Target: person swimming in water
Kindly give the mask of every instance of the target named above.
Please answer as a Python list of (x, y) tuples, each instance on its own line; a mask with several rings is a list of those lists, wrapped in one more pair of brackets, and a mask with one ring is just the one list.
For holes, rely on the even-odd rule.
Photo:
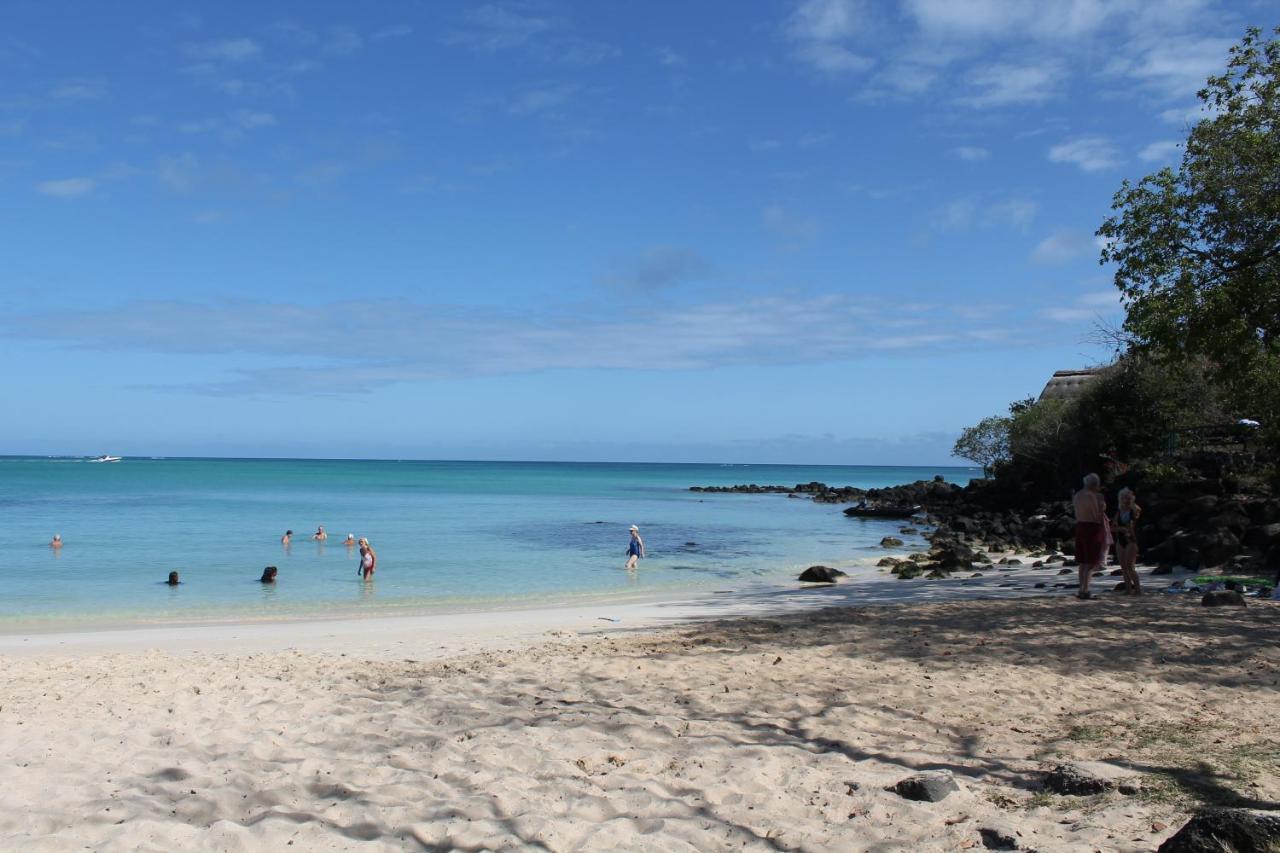
[(63, 546), (63, 542), (60, 534), (55, 534), (52, 539), (49, 543), (49, 547), (55, 549), (59, 549)]
[(276, 582), (278, 571), (277, 567), (273, 566), (268, 566), (264, 568), (261, 578), (260, 576), (260, 583), (267, 584)]
[(281, 544), (286, 547), (290, 545), (293, 532), (292, 530), (286, 530), (285, 534), (281, 537)]
[(353, 534), (349, 533), (343, 543), (347, 548), (354, 547), (357, 543), (357, 542)]
[(166, 584), (170, 586), (176, 586), (181, 584), (179, 577), (179, 573), (176, 571), (170, 571)]
[(316, 533), (312, 537), (313, 540), (320, 541), (326, 541), (328, 537), (322, 525), (317, 528)]
[(628, 571), (635, 570), (638, 559), (645, 557), (645, 547), (637, 526), (633, 524), (630, 528), (630, 541), (627, 550), (628, 557), (625, 567)]

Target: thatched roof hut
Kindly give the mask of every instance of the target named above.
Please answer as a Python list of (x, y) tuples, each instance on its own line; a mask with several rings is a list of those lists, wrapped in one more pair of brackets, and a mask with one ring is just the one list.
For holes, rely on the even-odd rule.
[(1042, 401), (1050, 399), (1073, 399), (1081, 395), (1085, 388), (1105, 372), (1106, 367), (1097, 367), (1082, 369), (1056, 371), (1047, 383), (1039, 396), (1038, 401)]

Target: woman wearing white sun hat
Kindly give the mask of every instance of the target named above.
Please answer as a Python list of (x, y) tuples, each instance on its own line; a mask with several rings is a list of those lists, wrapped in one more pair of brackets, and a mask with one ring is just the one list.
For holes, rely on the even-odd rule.
[(633, 524), (630, 528), (630, 540), (627, 551), (628, 558), (625, 567), (629, 571), (636, 569), (637, 560), (645, 556), (645, 547), (637, 526)]

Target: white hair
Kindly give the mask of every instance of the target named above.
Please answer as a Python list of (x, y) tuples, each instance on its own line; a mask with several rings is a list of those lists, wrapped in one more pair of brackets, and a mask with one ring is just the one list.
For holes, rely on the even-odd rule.
[(1100, 477), (1095, 473), (1089, 473), (1083, 479), (1083, 484), (1086, 488), (1096, 486), (1100, 486)]
[(1118, 501), (1123, 503), (1126, 497), (1131, 497), (1135, 494), (1132, 489), (1128, 487), (1123, 487), (1118, 494)]

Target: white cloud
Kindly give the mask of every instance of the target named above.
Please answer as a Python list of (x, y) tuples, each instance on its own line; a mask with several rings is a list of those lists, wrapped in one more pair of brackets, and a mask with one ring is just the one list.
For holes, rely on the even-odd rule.
[(786, 35), (794, 44), (797, 57), (820, 71), (832, 74), (862, 71), (872, 66), (872, 60), (853, 50), (848, 41), (859, 32), (860, 19), (864, 13), (860, 3), (855, 0), (805, 0), (795, 10), (786, 26)]
[(162, 183), (171, 189), (180, 192), (184, 192), (190, 189), (194, 184), (198, 162), (194, 154), (186, 152), (180, 155), (161, 157), (156, 163), (156, 175)]
[(1109, 315), (1113, 315), (1123, 310), (1119, 292), (1113, 289), (1082, 294), (1070, 305), (1047, 308), (1040, 312), (1041, 316), (1054, 321), (1073, 323), (1089, 320), (1100, 320)]
[(975, 146), (961, 146), (950, 149), (949, 153), (953, 156), (961, 160), (968, 162), (973, 162), (982, 161), (988, 159), (990, 155), (990, 151), (986, 148)]
[(1030, 200), (1015, 198), (993, 200), (989, 198), (967, 197), (954, 200), (942, 207), (935, 216), (935, 226), (944, 231), (961, 231), (973, 228), (1010, 227), (1025, 231), (1038, 211), (1038, 204)]
[(362, 49), (364, 45), (364, 40), (357, 32), (349, 27), (334, 27), (329, 30), (328, 36), (323, 48), (326, 52), (341, 56), (350, 55)]
[[(906, 333), (892, 324), (904, 312), (901, 304), (868, 302), (836, 294), (801, 297), (767, 297), (682, 305), (642, 304), (621, 315), (613, 305), (569, 314), (553, 309), (502, 312), (395, 300), (361, 300), (330, 304), (274, 304), (258, 301), (231, 301), (209, 304), (175, 301), (135, 302), (104, 310), (59, 310), (57, 324), (38, 316), (0, 316), (0, 330), (15, 336), (61, 342), (77, 347), (206, 356), (253, 355), (258, 368), (233, 370), (227, 381), (185, 387), (199, 393), (254, 394), (354, 393), (393, 383), (558, 370), (691, 370), (737, 365), (822, 363), (891, 350), (937, 350), (989, 346), (990, 336), (957, 330), (953, 313), (944, 306), (922, 308), (928, 321)], [(378, 341), (373, 351), (349, 346), (352, 339)], [(619, 341), (643, 341), (643, 346), (619, 346)]]
[(1147, 36), (1130, 46), (1108, 66), (1108, 71), (1134, 79), (1166, 98), (1186, 98), (1192, 96), (1205, 85), (1207, 77), (1224, 69), (1229, 48), (1235, 43), (1229, 39), (1184, 35), (1178, 36), (1165, 34), (1158, 37)]
[(45, 181), (37, 184), (36, 188), (38, 192), (44, 195), (61, 198), (69, 198), (82, 196), (90, 193), (97, 187), (97, 180), (87, 177), (75, 177), (71, 178)]
[(780, 140), (774, 139), (761, 139), (752, 141), (748, 144), (751, 151), (758, 152), (764, 152), (777, 150), (782, 148), (783, 144)]
[(555, 110), (570, 102), (578, 90), (578, 86), (574, 84), (560, 84), (552, 86), (529, 89), (518, 96), (509, 104), (508, 111), (515, 115), (526, 115), (542, 113)]
[(277, 123), (274, 115), (268, 112), (258, 111), (241, 110), (234, 113), (232, 117), (236, 124), (243, 128), (248, 129), (262, 127), (273, 126)]
[(1050, 147), (1047, 158), (1052, 162), (1073, 164), (1086, 172), (1096, 172), (1114, 168), (1124, 163), (1118, 151), (1110, 141), (1102, 137), (1093, 136), (1078, 138)]
[(1094, 244), (1088, 235), (1072, 230), (1059, 230), (1045, 238), (1035, 247), (1031, 256), (1033, 261), (1040, 264), (1061, 264), (1070, 262), (1083, 256), (1094, 248)]
[(672, 68), (683, 67), (687, 62), (686, 58), (681, 54), (669, 47), (664, 46), (658, 48), (656, 52), (658, 62), (665, 67)]
[(262, 53), (261, 45), (249, 38), (241, 37), (188, 45), (186, 50), (188, 55), (195, 59), (230, 62), (243, 62), (258, 57)]
[(959, 103), (978, 108), (1039, 104), (1057, 95), (1066, 76), (1064, 67), (1056, 61), (1046, 61), (1035, 64), (995, 64), (976, 67), (965, 76), (968, 92), (958, 99)]
[(1142, 162), (1168, 164), (1181, 157), (1179, 153), (1182, 147), (1182, 143), (1177, 141), (1158, 141), (1149, 144), (1139, 151), (1138, 157)]

